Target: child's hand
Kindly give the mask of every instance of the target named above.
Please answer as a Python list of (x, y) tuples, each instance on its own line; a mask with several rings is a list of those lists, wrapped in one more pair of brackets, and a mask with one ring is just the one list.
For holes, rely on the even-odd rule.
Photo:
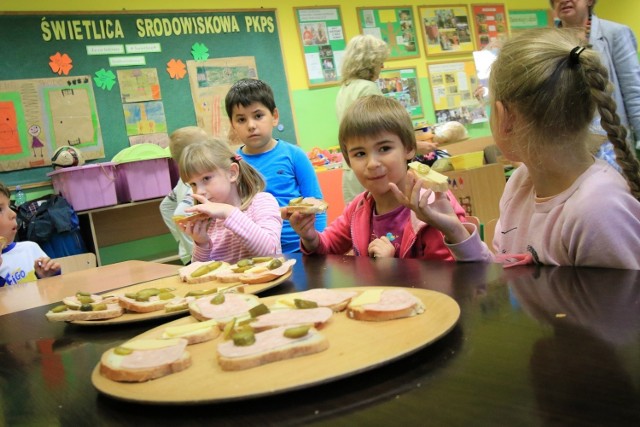
[(226, 219), (236, 207), (225, 203), (220, 203), (212, 202), (208, 201), (205, 197), (201, 195), (193, 194), (193, 198), (199, 203), (189, 208), (185, 209), (185, 212), (190, 213), (204, 213), (210, 217), (214, 219)]
[(424, 222), (440, 230), (444, 235), (448, 243), (460, 243), (468, 238), (469, 234), (456, 215), (446, 193), (438, 192), (434, 192), (430, 190), (422, 191), (423, 180), (417, 179), (410, 172), (407, 176), (407, 187), (404, 193), (393, 183), (389, 184), (391, 190), (394, 194), (399, 202), (413, 210), (418, 218)]
[(373, 240), (368, 247), (368, 252), (369, 256), (374, 258), (389, 257), (394, 257), (395, 253), (395, 248), (389, 239), (385, 236)]
[(300, 237), (306, 249), (313, 252), (316, 248), (318, 243), (318, 233), (315, 228), (315, 223), (316, 215), (313, 213), (306, 214), (301, 212), (294, 212), (289, 217), (289, 221), (291, 226)]
[(210, 220), (208, 218), (203, 220), (198, 220), (188, 221), (180, 224), (179, 226), (183, 232), (193, 240), (196, 245), (202, 246), (209, 243), (210, 239), (207, 232)]
[(48, 277), (56, 275), (60, 272), (61, 266), (50, 258), (46, 257), (41, 257), (36, 259), (34, 263), (34, 267), (37, 277), (41, 278)]

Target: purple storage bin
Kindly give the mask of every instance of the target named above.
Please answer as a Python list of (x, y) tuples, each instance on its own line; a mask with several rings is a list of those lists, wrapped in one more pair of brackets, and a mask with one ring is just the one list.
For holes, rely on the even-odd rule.
[(172, 190), (169, 169), (168, 158), (143, 160), (117, 164), (116, 171), (116, 188), (117, 198), (120, 203), (124, 203), (149, 199), (166, 196)]
[(57, 169), (47, 174), (51, 178), (53, 186), (55, 192), (63, 196), (73, 207), (75, 211), (79, 211), (115, 205), (118, 203), (116, 192), (116, 174), (115, 163), (109, 162)]

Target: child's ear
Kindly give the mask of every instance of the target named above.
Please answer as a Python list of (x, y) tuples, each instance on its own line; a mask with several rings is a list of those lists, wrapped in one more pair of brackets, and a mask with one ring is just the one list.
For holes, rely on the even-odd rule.
[(237, 182), (237, 181), (239, 177), (239, 164), (235, 162), (232, 162), (229, 168), (228, 172), (229, 178), (231, 182)]
[(497, 120), (498, 130), (501, 136), (505, 137), (510, 135), (513, 130), (515, 119), (514, 114), (508, 110), (506, 106), (500, 101), (496, 101), (494, 110), (497, 116)]
[(414, 158), (416, 154), (416, 149), (414, 148), (415, 149), (407, 150), (405, 148), (406, 152), (405, 159), (408, 161)]
[(279, 112), (277, 108), (277, 106), (272, 113), (273, 119), (273, 125), (274, 127), (278, 125), (279, 121)]

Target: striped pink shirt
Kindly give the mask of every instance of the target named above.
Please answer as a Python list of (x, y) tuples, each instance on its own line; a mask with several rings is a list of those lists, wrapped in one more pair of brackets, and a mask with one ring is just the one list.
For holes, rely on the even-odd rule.
[(258, 256), (270, 256), (281, 253), (281, 244), (280, 239), (282, 227), (282, 221), (279, 207), (275, 198), (269, 193), (261, 192), (254, 197), (249, 207), (243, 212), (237, 207), (228, 218), (212, 221), (207, 231), (211, 240), (211, 249), (207, 250), (198, 245), (194, 246), (192, 261), (201, 261), (216, 260), (234, 263), (243, 258)]

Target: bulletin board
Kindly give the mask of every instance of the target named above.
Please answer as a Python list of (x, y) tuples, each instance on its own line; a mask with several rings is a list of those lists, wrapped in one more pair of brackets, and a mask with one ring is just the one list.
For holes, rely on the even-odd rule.
[(553, 23), (552, 13), (550, 9), (540, 9), (538, 10), (509, 10), (508, 15), (509, 20), (512, 31), (518, 31), (530, 29), (551, 27)]
[(358, 19), (361, 33), (371, 35), (386, 42), (389, 48), (390, 53), (387, 60), (404, 59), (418, 57), (416, 30), (414, 21), (413, 10), (411, 6), (396, 6), (398, 7), (366, 8), (358, 8)]
[[(145, 118), (134, 123), (139, 127), (153, 117), (164, 117), (165, 123), (158, 118), (153, 130), (169, 133), (180, 127), (198, 124), (187, 63), (229, 58), (251, 57), (255, 67), (253, 74), (258, 75), (273, 88), (282, 126), (274, 130), (274, 136), (297, 144), (275, 9), (247, 10), (170, 11), (52, 13), (48, 12), (0, 13), (0, 50), (3, 54), (3, 65), (0, 69), (0, 88), (14, 88), (17, 81), (55, 83), (69, 89), (83, 89), (86, 93), (85, 110), (90, 112), (93, 101), (97, 114), (94, 125), (102, 137), (93, 144), (104, 149), (98, 161), (110, 161), (114, 155), (132, 143), (132, 128), (126, 117), (138, 114)], [(0, 133), (12, 135), (0, 139), (9, 140), (16, 150), (16, 141), (31, 151), (34, 143), (23, 107), (31, 102), (22, 98), (19, 91), (2, 89), (5, 99), (0, 98), (0, 115), (8, 102), (18, 106), (10, 111), (16, 116), (10, 130), (0, 128)], [(0, 169), (0, 180), (7, 185), (26, 184), (48, 181), (46, 174), (52, 170), (49, 165), (16, 170)], [(142, 95), (136, 93), (132, 81), (144, 79)], [(43, 129), (38, 138), (44, 147), (51, 143), (45, 139), (48, 130)], [(47, 119), (43, 127), (52, 127), (56, 119)], [(223, 104), (213, 109), (217, 115), (224, 111)], [(45, 111), (44, 117), (53, 117), (50, 112)], [(87, 112), (87, 124), (91, 115)]]
[(384, 96), (395, 99), (401, 103), (410, 115), (412, 119), (423, 117), (424, 113), (421, 103), (417, 72), (415, 67), (395, 69), (384, 69), (381, 71), (377, 82)]
[(506, 40), (509, 34), (506, 11), (504, 4), (488, 4), (486, 5), (472, 5), (472, 14), (475, 24), (476, 49), (479, 50), (491, 45), (497, 47), (501, 46)]
[(309, 87), (331, 86), (339, 83), (342, 60), (346, 47), (346, 43), (340, 8), (336, 6), (328, 6), (324, 7), (316, 7), (294, 8), (294, 12), (307, 75)]

